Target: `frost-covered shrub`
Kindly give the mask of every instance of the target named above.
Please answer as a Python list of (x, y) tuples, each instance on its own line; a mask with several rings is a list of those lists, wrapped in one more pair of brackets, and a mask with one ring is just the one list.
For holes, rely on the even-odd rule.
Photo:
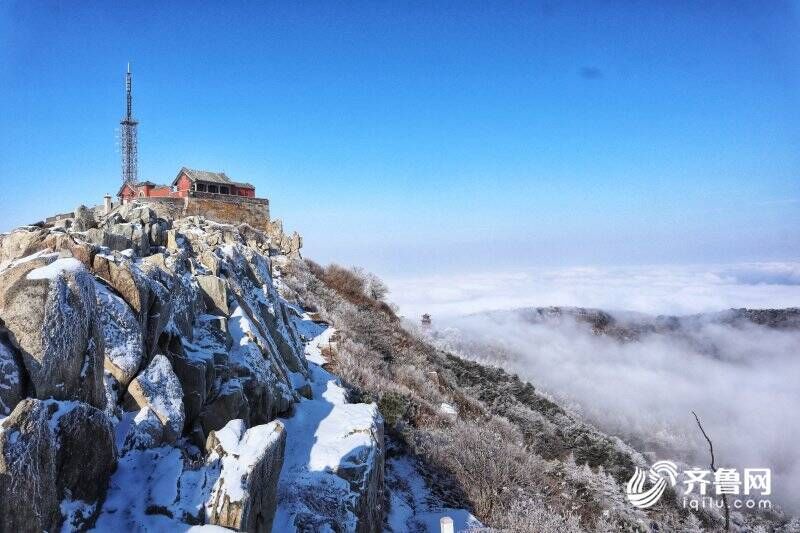
[(384, 418), (385, 422), (392, 426), (404, 417), (409, 407), (410, 402), (406, 397), (396, 392), (389, 391), (381, 396), (378, 402), (379, 409)]

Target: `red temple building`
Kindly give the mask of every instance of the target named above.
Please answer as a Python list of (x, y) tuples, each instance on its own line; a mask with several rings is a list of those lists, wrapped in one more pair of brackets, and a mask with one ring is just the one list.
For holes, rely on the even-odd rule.
[(235, 196), (251, 198), (255, 198), (255, 187), (249, 183), (233, 182), (223, 171), (221, 173), (189, 169), (183, 166), (171, 185), (159, 185), (149, 181), (134, 183), (126, 183), (120, 189), (117, 195), (123, 203), (135, 198), (155, 198), (162, 197), (181, 198), (193, 196), (213, 197), (217, 195), (222, 196)]

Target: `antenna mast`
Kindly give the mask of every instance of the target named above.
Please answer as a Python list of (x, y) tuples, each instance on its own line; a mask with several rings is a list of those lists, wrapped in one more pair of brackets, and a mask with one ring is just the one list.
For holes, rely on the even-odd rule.
[(132, 111), (132, 76), (129, 62), (125, 79), (126, 101), (126, 115), (121, 121), (121, 133), (120, 144), (122, 160), (122, 178), (123, 184), (135, 184), (138, 180), (138, 149), (137, 128), (138, 122), (133, 118)]

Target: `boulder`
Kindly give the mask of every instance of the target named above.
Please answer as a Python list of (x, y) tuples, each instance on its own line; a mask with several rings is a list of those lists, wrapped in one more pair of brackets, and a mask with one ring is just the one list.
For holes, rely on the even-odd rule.
[(183, 355), (173, 355), (171, 359), (173, 369), (180, 382), (183, 393), (183, 402), (185, 411), (186, 427), (190, 427), (194, 421), (199, 415), (206, 400), (209, 389), (214, 377), (214, 370), (213, 363), (208, 360), (191, 359)]
[(149, 406), (145, 407), (136, 412), (129, 412), (124, 414), (121, 426), (118, 430), (122, 435), (121, 439), (123, 443), (121, 452), (124, 454), (131, 450), (136, 449), (142, 450), (159, 447), (164, 442), (164, 428), (162, 423), (158, 416)]
[(134, 244), (132, 240), (124, 234), (116, 233), (102, 229), (94, 228), (84, 232), (85, 239), (94, 244), (106, 247), (114, 251), (121, 251), (133, 248)]
[(171, 229), (166, 231), (166, 245), (167, 249), (174, 252), (180, 250), (180, 237), (178, 231), (175, 229)]
[(165, 271), (169, 270), (166, 263), (166, 256), (162, 253), (156, 253), (142, 258), (143, 264), (152, 267), (156, 267), (161, 269)]
[(29, 531), (58, 530), (61, 519), (60, 504), (63, 499), (78, 500), (91, 504), (100, 500), (104, 496), (109, 478), (115, 466), (116, 452), (111, 424), (102, 411), (80, 402), (61, 402), (49, 400), (26, 399), (19, 403), (10, 416), (0, 424), (0, 494), (0, 531)]
[(32, 228), (20, 228), (5, 234), (0, 235), (0, 264), (18, 259), (29, 255), (40, 249), (38, 246), (49, 232), (45, 229), (30, 227)]
[[(110, 225), (106, 230), (103, 244), (114, 250), (120, 251), (119, 246), (124, 243), (130, 243), (129, 248), (132, 248), (137, 255), (142, 256), (149, 255), (150, 247), (150, 242), (148, 234), (140, 223), (121, 223)], [(106, 240), (109, 244), (105, 244)]]
[(0, 273), (0, 315), (9, 334), (9, 339), (19, 351), (36, 397), (83, 401), (101, 409), (105, 407), (105, 395), (102, 378), (104, 342), (100, 321), (98, 317), (93, 277), (76, 258), (50, 258), (27, 261)]
[(94, 216), (94, 211), (89, 209), (85, 205), (81, 205), (74, 211), (73, 230), (81, 232), (96, 227), (97, 223)]
[(89, 268), (95, 252), (91, 244), (83, 242), (77, 242), (73, 236), (62, 231), (49, 231), (45, 229), (36, 228), (34, 229), (19, 229), (7, 234), (0, 235), (0, 266), (7, 266), (15, 260), (26, 258), (36, 253), (58, 252), (64, 257), (73, 256)]
[(0, 424), (0, 516), (0, 531), (57, 531), (61, 520), (59, 505), (60, 501), (56, 483), (57, 475), (57, 445), (49, 424), (50, 412), (45, 402), (34, 399), (26, 399), (19, 403), (10, 416)]
[(7, 416), (23, 398), (23, 374), (13, 348), (9, 345), (0, 336), (0, 416)]
[(231, 313), (228, 305), (228, 296), (227, 287), (224, 280), (216, 276), (210, 275), (198, 275), (196, 278), (205, 300), (208, 310), (214, 313), (227, 316)]
[(95, 255), (92, 269), (96, 275), (106, 280), (134, 311), (137, 317), (143, 337), (143, 342), (146, 355), (153, 354), (159, 338), (172, 315), (171, 296), (168, 290), (160, 283), (142, 273), (139, 268), (127, 261), (117, 262), (102, 255)]
[[(197, 283), (188, 271), (186, 262), (173, 257), (168, 257), (161, 254), (156, 254), (144, 259), (140, 265), (143, 272), (151, 282), (151, 288), (161, 309), (166, 309), (169, 314), (161, 315), (163, 311), (159, 311), (159, 317), (170, 319), (166, 322), (162, 321), (165, 326), (170, 323), (184, 339), (191, 341), (193, 337), (193, 325), (197, 314), (203, 312), (205, 308), (202, 294)], [(159, 337), (162, 332), (158, 331)]]
[(50, 401), (50, 405), (58, 403), (59, 409), (50, 417), (50, 427), (54, 427), (59, 445), (56, 453), (57, 465), (57, 484), (60, 495), (68, 495), (70, 499), (96, 503), (104, 495), (109, 477), (115, 467), (117, 453), (112, 425), (105, 413), (89, 405), (77, 402), (56, 402)]
[(224, 427), (228, 422), (234, 419), (240, 419), (249, 420), (249, 405), (243, 389), (242, 383), (236, 379), (232, 379), (223, 384), (219, 393), (214, 399), (204, 406), (200, 416), (200, 422), (205, 434), (209, 434)]
[(244, 420), (233, 420), (220, 430), (213, 432), (208, 436), (206, 447), (208, 454), (207, 462), (219, 468), (219, 475), (205, 504), (207, 523), (250, 532), (271, 531), (277, 503), (277, 488), (284, 457), (286, 434), (283, 424), (277, 421), (247, 429)]
[(166, 243), (166, 225), (157, 221), (152, 223), (147, 226), (150, 244), (153, 246), (164, 246)]
[(144, 355), (142, 330), (137, 317), (125, 301), (102, 283), (96, 281), (95, 290), (97, 297), (98, 312), (104, 338), (104, 368), (125, 388), (140, 368)]
[(163, 429), (161, 441), (167, 443), (172, 443), (181, 435), (185, 421), (185, 413), (182, 400), (183, 394), (180, 383), (171, 366), (169, 360), (163, 355), (159, 354), (154, 356), (149, 365), (137, 376), (133, 379), (128, 387), (128, 393), (133, 402), (141, 409), (149, 408), (156, 415)]
[(155, 212), (148, 206), (142, 205), (131, 204), (129, 208), (122, 215), (129, 223), (136, 223), (147, 224), (155, 221), (157, 217)]
[(215, 276), (219, 276), (220, 270), (220, 259), (214, 252), (210, 250), (205, 250), (200, 257), (200, 262), (204, 267), (210, 271), (211, 275)]

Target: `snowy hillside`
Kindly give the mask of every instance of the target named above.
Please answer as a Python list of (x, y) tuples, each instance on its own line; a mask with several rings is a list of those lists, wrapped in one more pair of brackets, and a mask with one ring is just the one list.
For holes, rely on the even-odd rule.
[[(0, 531), (180, 531), (185, 530), (310, 531), (412, 533), (437, 532), (442, 518), (451, 518), (457, 532), (490, 527), (510, 531), (693, 531), (718, 529), (723, 521), (719, 510), (689, 512), (677, 505), (673, 491), (647, 513), (626, 501), (624, 483), (648, 460), (627, 443), (607, 435), (512, 374), (459, 358), (405, 327), (386, 299), (386, 287), (374, 275), (334, 265), (325, 268), (303, 259), (276, 223), (274, 232), (263, 233), (245, 225), (225, 225), (198, 217), (176, 219), (135, 202), (98, 218), (86, 208), (48, 225), (27, 226), (0, 236), (0, 488)], [(735, 515), (734, 530), (796, 531), (798, 525), (777, 511), (758, 515)]]
[(352, 404), (336, 378), (323, 370), (319, 347), (333, 332), (278, 296), (277, 263), (286, 260), (279, 241), (244, 225), (236, 227), (194, 217), (173, 221), (145, 206), (133, 204), (119, 209), (97, 221), (83, 209), (80, 216), (53, 227), (25, 227), (0, 236), (0, 418), (0, 531), (56, 530), (155, 531), (222, 527), (253, 531), (317, 529), (326, 524), (339, 531), (378, 531), (384, 526), (384, 450), (382, 417), (374, 404)]

